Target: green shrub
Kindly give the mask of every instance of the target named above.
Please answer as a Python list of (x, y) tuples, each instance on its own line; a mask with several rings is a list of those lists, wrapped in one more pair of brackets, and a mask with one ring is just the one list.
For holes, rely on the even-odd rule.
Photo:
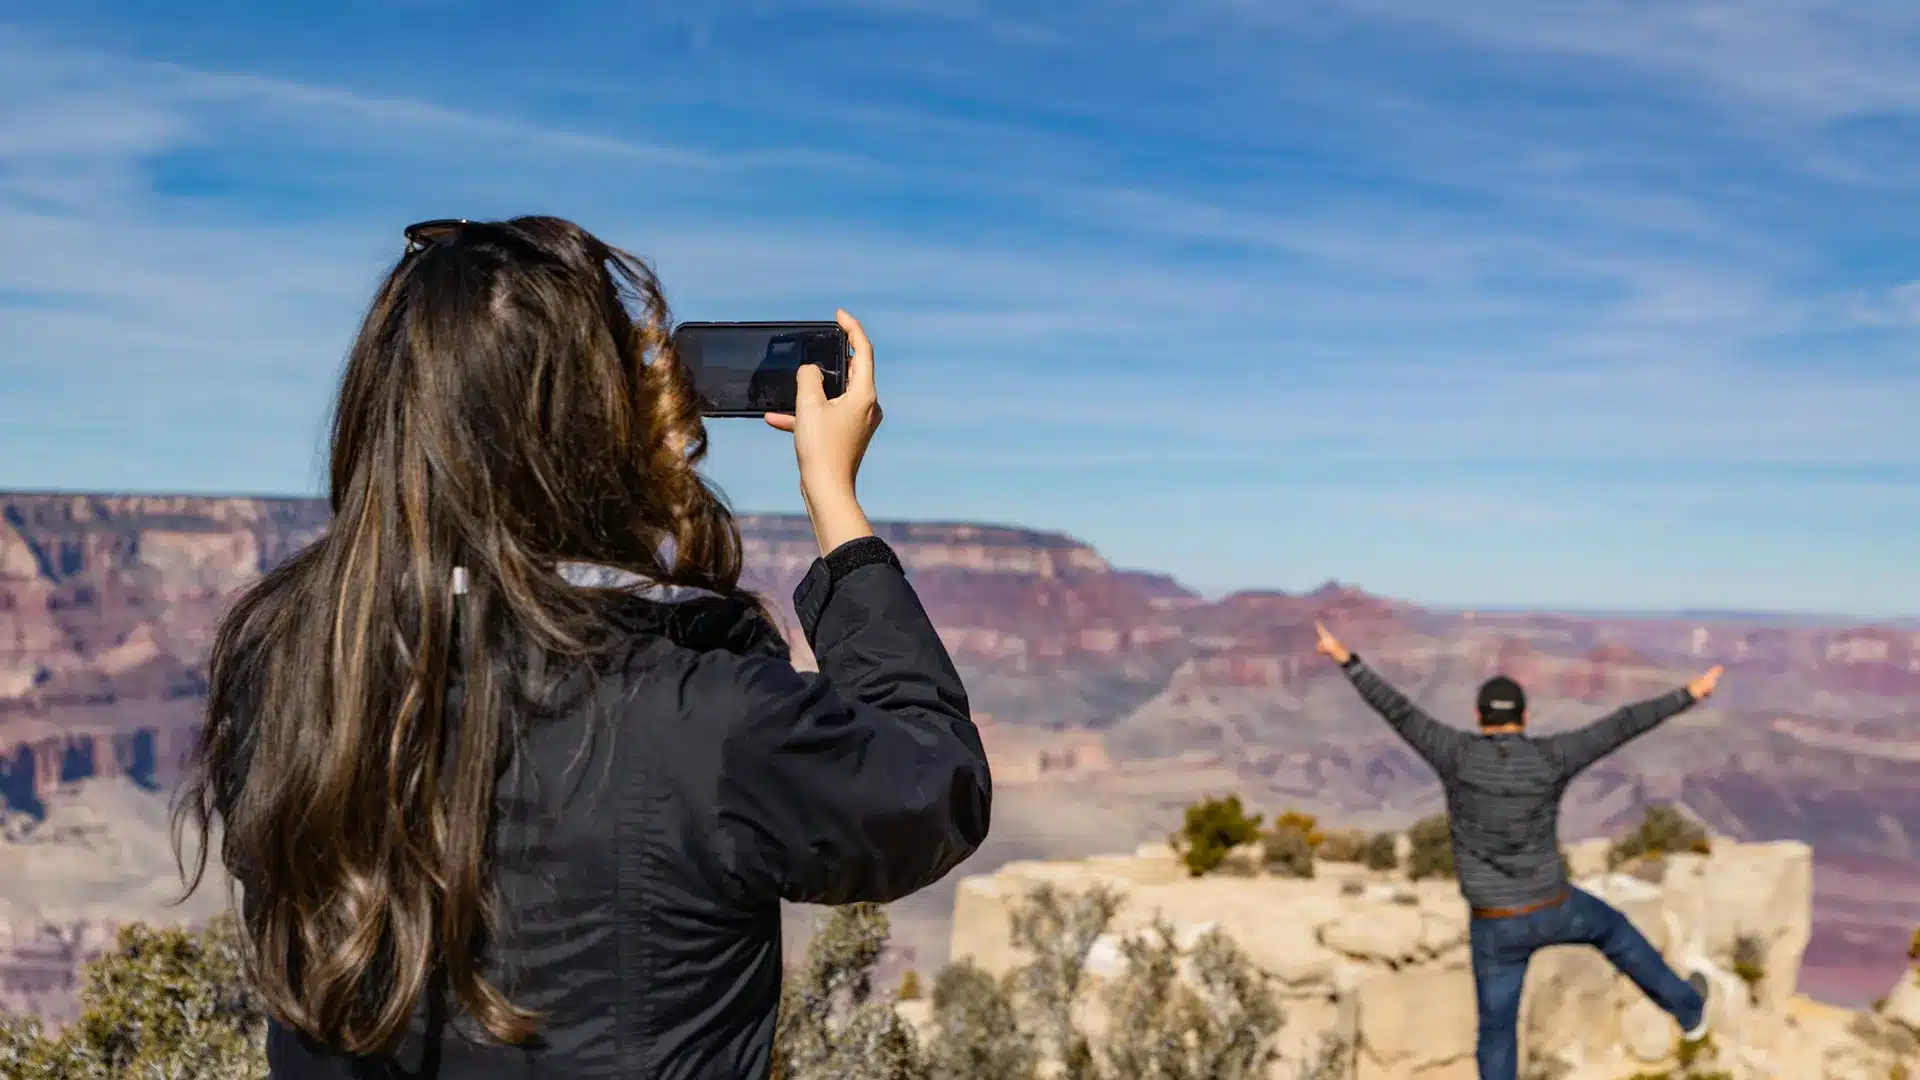
[(896, 999), (900, 1001), (916, 1001), (922, 998), (922, 989), (917, 971), (908, 968), (903, 974), (895, 995)]
[(1702, 827), (1669, 806), (1648, 806), (1641, 823), (1633, 830), (1612, 842), (1608, 852), (1609, 867), (1616, 868), (1634, 861), (1662, 858), (1669, 855), (1687, 853), (1708, 854), (1711, 849), (1711, 839)]
[(1408, 860), (1409, 876), (1414, 879), (1454, 877), (1456, 873), (1449, 826), (1445, 815), (1435, 815), (1415, 823), (1408, 832), (1411, 848)]
[(1365, 865), (1370, 869), (1378, 871), (1390, 871), (1398, 868), (1399, 858), (1397, 847), (1397, 836), (1392, 833), (1378, 833), (1371, 836), (1366, 843), (1363, 859)]
[(1362, 863), (1367, 855), (1369, 839), (1364, 832), (1356, 830), (1333, 830), (1323, 834), (1318, 845), (1312, 845), (1312, 852), (1317, 859), (1332, 863)]
[(1181, 855), (1192, 876), (1201, 876), (1217, 868), (1234, 848), (1259, 840), (1261, 816), (1246, 814), (1238, 795), (1224, 798), (1209, 798), (1187, 808), (1182, 829), (1173, 837), (1173, 845)]

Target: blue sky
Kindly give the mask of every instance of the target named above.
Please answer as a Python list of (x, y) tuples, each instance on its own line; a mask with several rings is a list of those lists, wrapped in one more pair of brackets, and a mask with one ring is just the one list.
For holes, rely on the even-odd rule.
[[(820, 318), (845, 305), (874, 333), (888, 420), (866, 468), (862, 493), (874, 516), (1001, 521), (1072, 532), (1122, 564), (1170, 571), (1197, 588), (1310, 587), (1331, 577), (1413, 600), (1452, 604), (1920, 612), (1920, 213), (1920, 6), (1903, 0), (1474, 0), (1356, 0), (1012, 3), (999, 0), (523, 4), (412, 2), (295, 4), (0, 3), (0, 486), (219, 492), (314, 492), (328, 396), (358, 315), (411, 219), (557, 212), (654, 261), (681, 318)], [(798, 509), (787, 445), (755, 422), (717, 421), (712, 473), (741, 510)]]

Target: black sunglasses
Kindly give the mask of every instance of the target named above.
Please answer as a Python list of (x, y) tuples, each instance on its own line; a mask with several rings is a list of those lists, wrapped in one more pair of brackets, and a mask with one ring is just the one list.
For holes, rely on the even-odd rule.
[(450, 238), (472, 222), (467, 219), (435, 219), (416, 223), (406, 227), (404, 233), (407, 243), (406, 254), (413, 254), (433, 244)]

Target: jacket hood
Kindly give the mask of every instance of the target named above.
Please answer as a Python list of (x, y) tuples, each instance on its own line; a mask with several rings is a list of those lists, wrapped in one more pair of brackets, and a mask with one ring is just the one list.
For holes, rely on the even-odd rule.
[(694, 587), (666, 585), (627, 570), (595, 563), (569, 562), (558, 566), (559, 574), (571, 584), (584, 588), (616, 590), (630, 595), (637, 603), (629, 610), (637, 623), (635, 630), (658, 632), (680, 646), (701, 651), (722, 650), (744, 655), (763, 654), (790, 660), (792, 654), (785, 638), (758, 607), (745, 597), (730, 597)]

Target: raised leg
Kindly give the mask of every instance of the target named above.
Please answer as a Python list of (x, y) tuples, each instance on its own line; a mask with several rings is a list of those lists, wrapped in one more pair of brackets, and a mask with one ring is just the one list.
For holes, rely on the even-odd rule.
[(1649, 998), (1675, 1018), (1684, 1031), (1696, 1029), (1702, 1020), (1705, 1006), (1704, 996), (1668, 965), (1658, 951), (1623, 913), (1591, 894), (1575, 888), (1569, 899), (1569, 933), (1580, 943), (1591, 945), (1603, 953), (1616, 969), (1633, 981)]

